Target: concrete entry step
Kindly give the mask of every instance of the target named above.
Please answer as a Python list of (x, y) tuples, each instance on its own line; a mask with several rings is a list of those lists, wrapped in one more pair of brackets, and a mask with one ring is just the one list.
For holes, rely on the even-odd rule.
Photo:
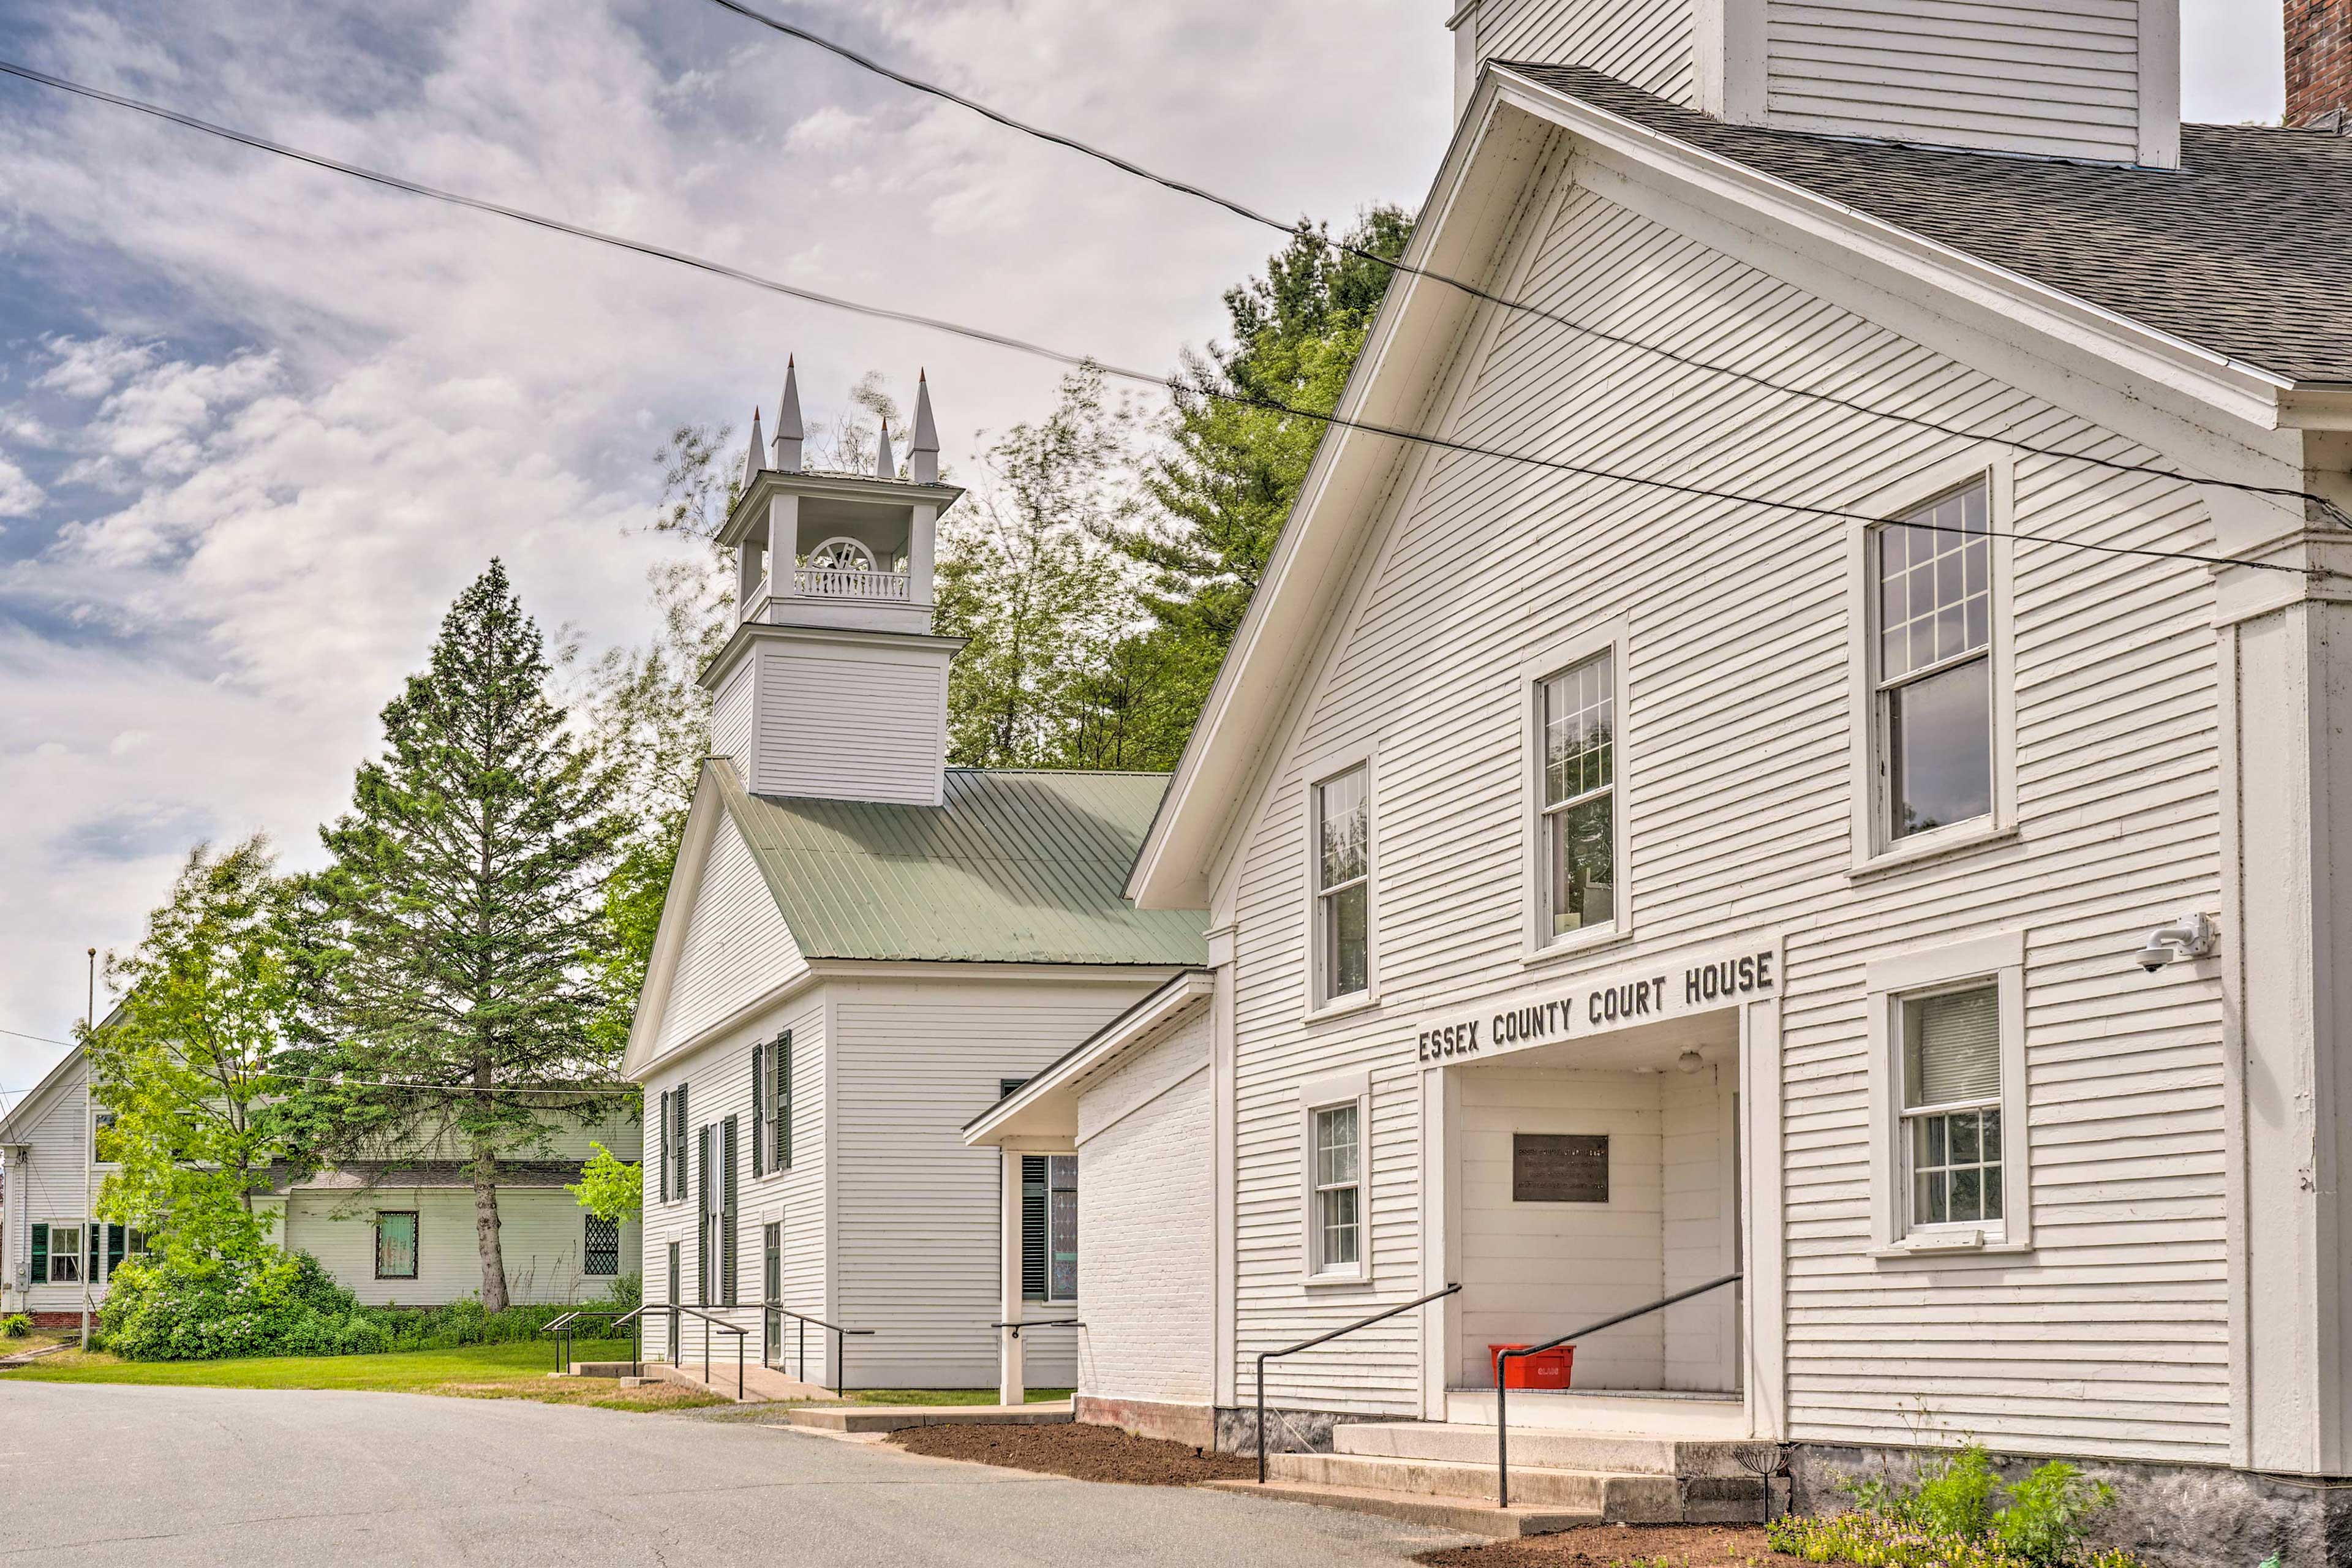
[(821, 1431), (849, 1434), (878, 1434), (919, 1426), (943, 1425), (1066, 1425), (1074, 1419), (1070, 1404), (1040, 1404), (1013, 1406), (992, 1405), (902, 1406), (866, 1405), (793, 1409), (783, 1414), (786, 1424)]
[(829, 1388), (801, 1382), (773, 1369), (748, 1364), (742, 1368), (742, 1384), (739, 1394), (736, 1367), (713, 1361), (708, 1384), (703, 1380), (698, 1362), (689, 1369), (658, 1363), (644, 1363), (643, 1374), (743, 1403), (817, 1400), (832, 1403), (837, 1398)]
[[(1515, 1426), (1509, 1430), (1509, 1456), (1515, 1471), (1521, 1467), (1688, 1478), (1753, 1479), (1776, 1468), (1778, 1448), (1772, 1443), (1701, 1440)], [(1497, 1436), (1493, 1426), (1429, 1422), (1363, 1422), (1340, 1425), (1333, 1428), (1333, 1447), (1338, 1453), (1495, 1466)]]
[(1465, 1500), (1288, 1480), (1271, 1480), (1264, 1486), (1250, 1480), (1219, 1480), (1198, 1483), (1208, 1489), (1367, 1513), (1440, 1529), (1499, 1539), (1551, 1533), (1603, 1521), (1598, 1515), (1526, 1505), (1502, 1510)]
[[(1497, 1493), (1495, 1465), (1332, 1453), (1286, 1453), (1268, 1456), (1269, 1477), (1304, 1484), (1467, 1500), (1492, 1505)], [(1675, 1502), (1675, 1482), (1670, 1476), (1615, 1474), (1515, 1467), (1512, 1473), (1513, 1502), (1607, 1520), (1651, 1520), (1671, 1511)]]

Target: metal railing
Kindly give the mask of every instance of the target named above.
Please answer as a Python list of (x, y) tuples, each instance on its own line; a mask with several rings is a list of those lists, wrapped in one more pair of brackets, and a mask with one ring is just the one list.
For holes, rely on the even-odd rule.
[(908, 598), (908, 578), (907, 574), (850, 568), (796, 568), (793, 574), (794, 595), (803, 597), (844, 598), (903, 602)]
[[(745, 1373), (744, 1342), (748, 1331), (692, 1306), (666, 1303), (647, 1303), (627, 1314), (619, 1321), (640, 1321), (645, 1314), (653, 1310), (668, 1313), (674, 1338), (680, 1313), (703, 1320), (707, 1326), (703, 1346), (703, 1382), (707, 1387), (711, 1385), (709, 1327), (713, 1327), (734, 1334), (737, 1339), (738, 1364), (738, 1400), (742, 1401), (746, 1385)], [(638, 1344), (642, 1343), (640, 1328)]]
[(1069, 1327), (1082, 1329), (1085, 1325), (1082, 1320), (1072, 1318), (1066, 1319), (1004, 1321), (991, 1323), (992, 1329), (1009, 1329), (1013, 1331), (1012, 1338), (1018, 1339), (1023, 1329)]
[(1460, 1291), (1464, 1288), (1458, 1282), (1404, 1303), (1290, 1346), (1259, 1353), (1256, 1358), (1256, 1434), (1258, 1484), (1267, 1481), (1266, 1416), (1265, 1392), (1265, 1363), (1269, 1360), (1288, 1356), (1339, 1338), (1360, 1329), (1412, 1310)]
[(1507, 1378), (1504, 1363), (1512, 1358), (1522, 1358), (1542, 1353), (1727, 1285), (1738, 1283), (1744, 1275), (1735, 1272), (1603, 1320), (1539, 1344), (1499, 1350), (1494, 1356), (1497, 1438), (1497, 1507), (1509, 1507), (1507, 1445)]
[(568, 1373), (571, 1365), (575, 1322), (583, 1318), (604, 1318), (607, 1320), (607, 1337), (617, 1337), (614, 1333), (622, 1321), (634, 1322), (631, 1365), (642, 1369), (642, 1314), (641, 1307), (627, 1313), (594, 1309), (576, 1309), (562, 1314), (541, 1328), (540, 1332), (556, 1334), (555, 1345), (558, 1373)]
[[(768, 1344), (776, 1344), (781, 1339), (781, 1323), (772, 1321), (780, 1316), (794, 1319), (797, 1326), (794, 1378), (805, 1383), (805, 1329), (812, 1324), (836, 1336), (833, 1367), (835, 1373), (835, 1390), (836, 1397), (845, 1396), (845, 1341), (847, 1337), (871, 1337), (877, 1330), (845, 1328), (785, 1307), (777, 1301), (762, 1301), (763, 1338)], [(767, 1332), (772, 1324), (777, 1331), (772, 1336)]]

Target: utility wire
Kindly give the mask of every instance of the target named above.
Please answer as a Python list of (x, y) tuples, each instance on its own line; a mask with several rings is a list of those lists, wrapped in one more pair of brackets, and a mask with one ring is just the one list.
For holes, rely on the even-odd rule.
[(1259, 225), (1396, 272), (1445, 285), (1486, 303), (1528, 314), (1600, 342), (1654, 355), (1686, 368), (1731, 378), (1746, 384), (1960, 438), (1996, 444), (2021, 453), (2079, 462), (2108, 469), (2315, 503), (2351, 529), (2352, 518), (2325, 496), (2296, 489), (2208, 479), (2158, 466), (2137, 464), (1977, 431), (1774, 379), (1581, 321), (1532, 301), (1503, 296), (1465, 279), (1404, 262), (1330, 237), (1303, 220), (1289, 224), (1225, 195), (1154, 171), (1074, 137), (1022, 120), (932, 81), (917, 78), (805, 27), (766, 14), (739, 0), (711, 0), (723, 9), (816, 47), (918, 92), (941, 99), (1013, 131), (1088, 157), (1132, 176), (1197, 199)]
[[(161, 106), (68, 80), (0, 58), (0, 73), (140, 113), (284, 158), (386, 187), (666, 261), (827, 308), (940, 331), (1159, 389), (1177, 397), (1193, 396), (1262, 410), (1439, 449), (1510, 461), (1580, 477), (1811, 517), (1871, 523), (1902, 522), (1863, 511), (1822, 507), (1631, 474), (1440, 437), (1307, 408), (1266, 395), (1227, 391), (1100, 361), (982, 328), (831, 295), (673, 248), (592, 228), (313, 153)], [(2324, 570), (2198, 552), (2111, 545), (2042, 535), (1970, 530), (1972, 533), (2101, 552), (2258, 569), (2316, 578), (2339, 575)]]
[[(20, 1031), (0, 1028), (0, 1034), (40, 1043), (68, 1047), (72, 1046), (74, 1042), (35, 1035)], [(0, 1093), (21, 1092), (15, 1090), (0, 1090)]]

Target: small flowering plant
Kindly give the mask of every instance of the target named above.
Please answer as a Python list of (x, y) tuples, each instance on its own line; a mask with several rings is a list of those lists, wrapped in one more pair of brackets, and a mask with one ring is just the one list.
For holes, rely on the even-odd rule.
[(2042, 1465), (2013, 1487), (2005, 1489), (1983, 1447), (1970, 1444), (1950, 1458), (1925, 1467), (1916, 1486), (1874, 1478), (1845, 1486), (1854, 1510), (1829, 1517), (1786, 1517), (1767, 1527), (1772, 1548), (1811, 1563), (1855, 1564), (1860, 1568), (2146, 1568), (2139, 1559), (2119, 1548), (2094, 1548), (2082, 1541), (2084, 1521), (2114, 1500), (2107, 1485), (2084, 1479), (2075, 1467), (2058, 1460)]

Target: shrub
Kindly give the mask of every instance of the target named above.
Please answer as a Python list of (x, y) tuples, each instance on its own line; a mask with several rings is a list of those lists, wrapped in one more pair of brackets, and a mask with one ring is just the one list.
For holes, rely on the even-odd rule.
[(1983, 1447), (1971, 1443), (1949, 1457), (1923, 1465), (1917, 1483), (1908, 1485), (1879, 1478), (1841, 1482), (1854, 1511), (1829, 1518), (1784, 1518), (1769, 1526), (1772, 1546), (1810, 1562), (1864, 1564), (1867, 1568), (2139, 1568), (2137, 1559), (2119, 1549), (2092, 1549), (2082, 1539), (2086, 1520), (2113, 1500), (2112, 1488), (2084, 1479), (2076, 1468), (2061, 1460), (2044, 1463), (2007, 1491)]
[(27, 1337), (31, 1331), (32, 1321), (28, 1315), (18, 1313), (0, 1319), (0, 1338), (18, 1339)]
[[(127, 1258), (119, 1266), (99, 1323), (110, 1349), (132, 1360), (205, 1360), (247, 1356), (356, 1354), (535, 1342), (550, 1321), (576, 1307), (560, 1304), (521, 1306), (490, 1314), (472, 1297), (428, 1310), (363, 1306), (308, 1254), (271, 1247), (252, 1258), (189, 1259), (174, 1255)], [(639, 1305), (640, 1278), (629, 1274), (616, 1279), (604, 1298), (585, 1306), (596, 1313), (626, 1312)]]

